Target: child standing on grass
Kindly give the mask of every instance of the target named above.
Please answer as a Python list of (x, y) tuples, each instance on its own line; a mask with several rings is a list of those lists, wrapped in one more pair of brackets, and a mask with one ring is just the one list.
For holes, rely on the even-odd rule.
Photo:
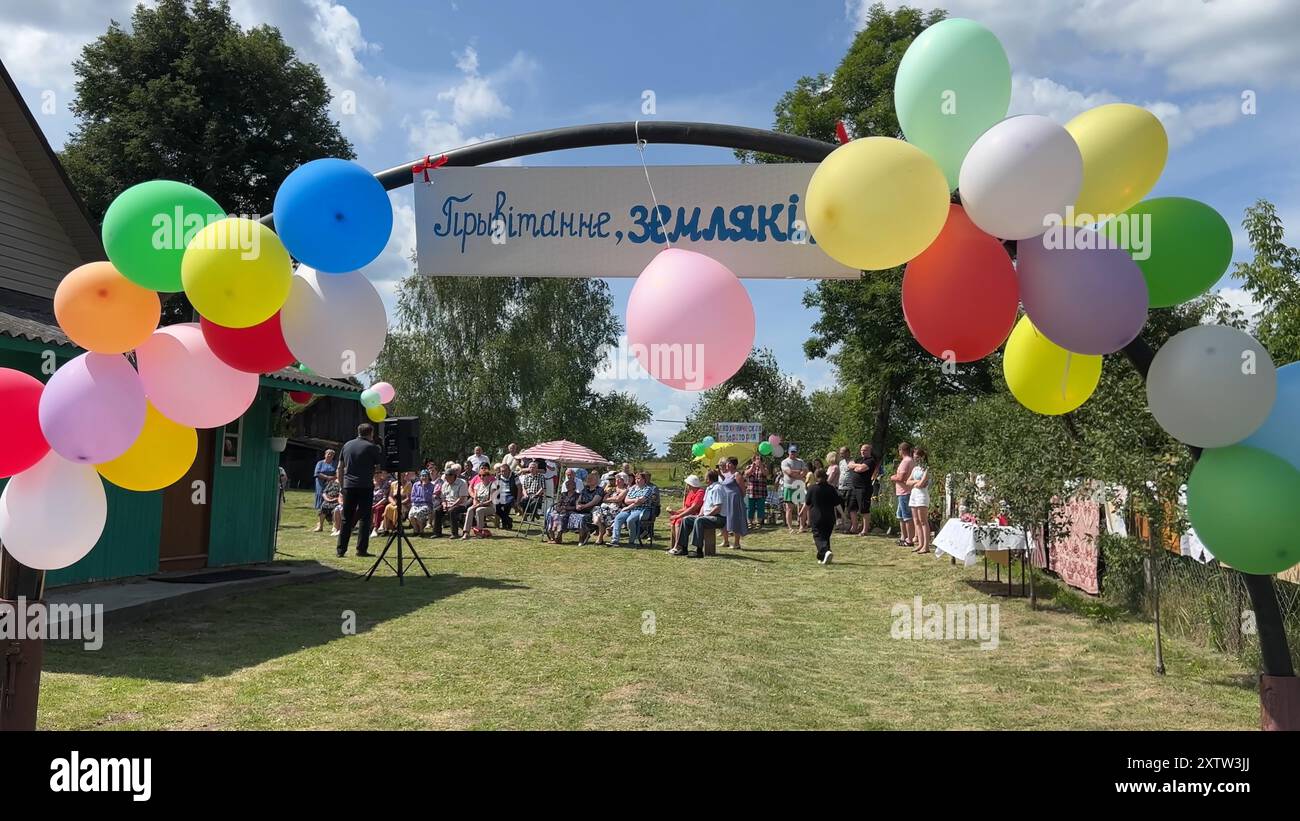
[(818, 562), (828, 566), (832, 561), (832, 552), (830, 548), (830, 539), (836, 523), (840, 499), (837, 489), (828, 482), (826, 469), (819, 467), (814, 472), (814, 483), (807, 493), (806, 502)]

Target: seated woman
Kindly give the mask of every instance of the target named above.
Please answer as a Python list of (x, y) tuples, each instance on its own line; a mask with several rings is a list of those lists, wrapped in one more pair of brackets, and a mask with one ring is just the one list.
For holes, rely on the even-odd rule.
[(593, 515), (600, 505), (604, 497), (604, 490), (600, 487), (597, 474), (593, 471), (586, 474), (575, 509), (575, 513), (570, 514), (569, 529), (576, 529), (579, 534), (579, 545), (584, 545), (588, 543), (592, 527)]
[(547, 514), (546, 541), (555, 544), (562, 544), (562, 536), (568, 525), (570, 514), (575, 513), (579, 498), (575, 479), (567, 479), (563, 489), (557, 497), (552, 510)]
[[(383, 515), (384, 528), (386, 532), (396, 531), (399, 518), (405, 519), (409, 515), (411, 488), (415, 477), (413, 472), (408, 472), (404, 474), (394, 474), (393, 480), (389, 483), (387, 501)], [(397, 501), (399, 482), (401, 490), (401, 498), (400, 511)]]
[(320, 519), (323, 521), (327, 519), (331, 521), (333, 529), (331, 536), (338, 536), (342, 526), (341, 488), (337, 479), (331, 479), (326, 484), (322, 492), (321, 501), (319, 508)]
[(497, 488), (495, 475), (490, 465), (484, 462), (478, 470), (478, 474), (470, 484), (470, 505), (466, 514), (466, 525), (461, 538), (466, 541), (471, 534), (477, 537), (484, 538), (490, 535), (486, 528), (486, 518), (494, 511)]
[(410, 510), (408, 520), (414, 536), (421, 536), (425, 527), (432, 523), (432, 507), (434, 495), (434, 487), (429, 470), (420, 470), (419, 480), (412, 485), (410, 491)]
[(617, 473), (612, 475), (605, 489), (603, 501), (596, 510), (593, 516), (593, 522), (597, 530), (597, 545), (606, 545), (605, 537), (622, 506), (628, 490), (628, 483), (621, 473)]
[(669, 511), (671, 532), (669, 550), (677, 549), (681, 530), (681, 522), (687, 516), (699, 514), (705, 491), (701, 479), (693, 474), (686, 477), (685, 481), (686, 489), (682, 507), (678, 509)]
[(384, 528), (384, 515), (388, 505), (389, 489), (389, 474), (381, 468), (376, 468), (374, 479), (374, 493), (372, 501), (372, 536), (382, 535), (387, 532)]

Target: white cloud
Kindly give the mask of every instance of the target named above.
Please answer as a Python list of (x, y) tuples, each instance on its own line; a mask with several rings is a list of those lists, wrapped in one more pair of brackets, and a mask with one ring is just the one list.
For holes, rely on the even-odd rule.
[(1232, 308), (1241, 310), (1248, 321), (1252, 321), (1259, 312), (1261, 306), (1244, 289), (1237, 287), (1225, 287), (1218, 290), (1217, 294)]
[[(1012, 79), (1012, 95), (1009, 114), (1039, 114), (1063, 124), (1084, 111), (1098, 106), (1122, 101), (1120, 97), (1104, 89), (1086, 93), (1069, 87), (1050, 78), (1014, 73)], [(1231, 96), (1223, 96), (1186, 105), (1161, 100), (1139, 103), (1159, 118), (1168, 135), (1171, 146), (1175, 147), (1186, 144), (1206, 130), (1226, 126), (1238, 121), (1241, 116), (1239, 99)]]
[[(988, 27), (1002, 40), (1015, 69), (1041, 73), (1059, 73), (1073, 62), (1091, 73), (1109, 74), (1108, 82), (1118, 79), (1135, 66), (1162, 73), (1170, 89), (1299, 87), (1300, 83), (1300, 50), (1294, 47), (1300, 35), (1300, 15), (1293, 0), (1211, 0), (1197, 3), (1190, 0), (947, 0), (941, 4), (951, 16), (975, 19)], [(874, 0), (846, 0), (846, 16), (860, 29)], [(917, 6), (916, 0), (887, 0), (886, 7)]]
[[(479, 53), (471, 44), (453, 57), (461, 75), (431, 97), (439, 104), (402, 119), (411, 150), (416, 154), (441, 152), (466, 145), (496, 138), (497, 132), (490, 130), (473, 133), (486, 122), (508, 120), (514, 113), (503, 97), (513, 87), (532, 83), (540, 67), (526, 53), (518, 52), (501, 68), (488, 74), (481, 73)], [(518, 164), (517, 160), (508, 164)]]

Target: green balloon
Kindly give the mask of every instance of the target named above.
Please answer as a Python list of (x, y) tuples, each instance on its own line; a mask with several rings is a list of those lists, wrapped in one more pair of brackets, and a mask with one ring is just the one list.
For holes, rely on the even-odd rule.
[(1164, 197), (1142, 201), (1124, 213), (1111, 230), (1128, 232), (1127, 239), (1118, 233), (1112, 235), (1130, 250), (1147, 283), (1150, 308), (1171, 307), (1195, 298), (1209, 290), (1222, 276), (1230, 264), (1233, 248), (1232, 232), (1226, 220), (1210, 206), (1195, 200), (1181, 197)]
[(697, 458), (701, 457), (705, 454), (707, 449), (702, 442), (697, 442), (692, 445), (692, 455)]
[(1300, 471), (1283, 459), (1268, 452), (1242, 445), (1204, 450), (1188, 481), (1187, 496), (1188, 515), (1197, 535), (1217, 558), (1243, 572), (1266, 575), (1280, 572), (1300, 563), (1300, 540), (1296, 539), (1292, 522), (1283, 512), (1290, 509), (1300, 497)]
[(375, 389), (366, 389), (360, 395), (360, 403), (367, 409), (376, 407), (383, 404), (379, 394)]
[(183, 289), (180, 270), (186, 244), (196, 232), (211, 222), (226, 217), (225, 212), (210, 196), (194, 187), (173, 180), (153, 180), (132, 186), (117, 196), (106, 211), (102, 227), (102, 241), (108, 258), (123, 276), (141, 286), (160, 292), (178, 292)]
[(770, 456), (772, 452), (772, 447), (770, 443), (765, 441), (759, 443), (758, 448), (757, 447), (759, 453), (764, 456)]
[(949, 18), (929, 27), (916, 37), (903, 56), (895, 77), (894, 100), (898, 121), (907, 140), (928, 153), (937, 162), (947, 178), (950, 190), (957, 187), (961, 164), (971, 146), (990, 127), (1005, 118), (1011, 98), (1011, 71), (1006, 53), (995, 35), (977, 22), (961, 18)]

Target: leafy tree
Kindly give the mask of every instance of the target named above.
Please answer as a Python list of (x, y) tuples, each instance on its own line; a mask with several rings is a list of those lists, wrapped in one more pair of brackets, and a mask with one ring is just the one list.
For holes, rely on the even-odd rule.
[(1261, 307), (1260, 313), (1255, 319), (1254, 333), (1278, 364), (1300, 361), (1300, 250), (1283, 243), (1284, 228), (1273, 204), (1265, 200), (1260, 200), (1247, 209), (1243, 223), (1255, 252), (1252, 261), (1236, 264), (1233, 274), (1242, 280), (1243, 287)]
[(397, 412), (422, 416), (421, 434), (424, 453), (436, 457), (465, 455), (478, 443), (495, 452), (514, 440), (522, 446), (558, 438), (574, 439), (612, 459), (642, 459), (652, 449), (639, 427), (650, 420), (649, 408), (627, 393), (595, 394), (590, 385), (604, 348), (614, 343), (620, 326), (613, 313), (607, 282), (590, 279), (427, 277), (413, 274), (400, 284), (395, 322), (375, 369), (379, 379), (392, 383), (397, 391)]
[[(316, 65), (300, 61), (275, 28), (262, 25), (245, 31), (232, 19), (226, 0), (161, 0), (154, 7), (136, 6), (129, 31), (113, 20), (107, 32), (86, 46), (74, 66), (76, 95), (70, 107), (79, 121), (60, 158), (94, 219), (99, 220), (118, 193), (134, 184), (157, 178), (177, 179), (203, 189), (231, 214), (269, 213), (278, 184), (299, 164), (325, 156), (353, 158), (354, 150), (327, 113), (331, 96)], [(181, 294), (168, 300), (165, 321), (189, 321), (191, 310)]]

